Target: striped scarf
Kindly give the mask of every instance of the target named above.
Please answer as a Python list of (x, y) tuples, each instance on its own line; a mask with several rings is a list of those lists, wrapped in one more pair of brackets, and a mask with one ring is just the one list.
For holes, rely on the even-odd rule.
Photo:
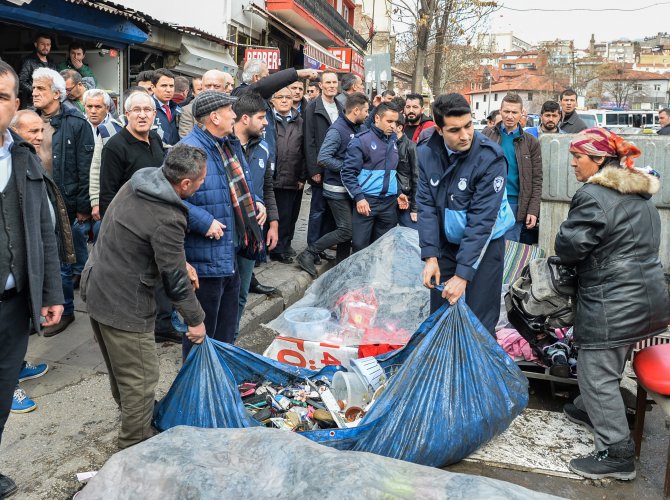
[(227, 177), (231, 202), (234, 210), (237, 235), (242, 247), (254, 252), (260, 249), (263, 239), (256, 217), (255, 204), (248, 186), (241, 163), (226, 141), (221, 145), (218, 141), (214, 141), (222, 159), (225, 173)]

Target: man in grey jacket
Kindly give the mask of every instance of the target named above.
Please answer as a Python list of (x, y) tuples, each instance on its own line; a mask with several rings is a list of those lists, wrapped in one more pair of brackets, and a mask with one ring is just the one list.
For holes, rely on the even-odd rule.
[(206, 175), (206, 154), (198, 148), (181, 145), (172, 148), (161, 168), (147, 168), (137, 171), (118, 193), (106, 212), (99, 236), (82, 275), (81, 296), (87, 305), (92, 327), (108, 369), (112, 394), (122, 413), (122, 419), (118, 442), (120, 448), (126, 448), (152, 437), (151, 421), (159, 372), (153, 330), (156, 310), (154, 292), (157, 282), (162, 282), (166, 294), (189, 326), (186, 335), (192, 342), (201, 343), (205, 334), (204, 313), (195, 295), (197, 276), (187, 266), (184, 250), (184, 240), (188, 218), (188, 209), (182, 200), (188, 198), (199, 189)]
[[(2, 195), (0, 199), (0, 275), (0, 336), (2, 343), (0, 354), (0, 439), (9, 414), (13, 395), (27, 349), (31, 318), (36, 329), (58, 323), (63, 311), (63, 299), (57, 243), (40, 161), (32, 146), (7, 128), (19, 106), (19, 78), (10, 65), (0, 61), (0, 191)], [(10, 478), (0, 474), (0, 499), (16, 492), (16, 486)]]

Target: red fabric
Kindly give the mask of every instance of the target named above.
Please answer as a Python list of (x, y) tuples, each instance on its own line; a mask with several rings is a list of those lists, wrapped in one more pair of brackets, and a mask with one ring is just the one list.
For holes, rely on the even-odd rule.
[(360, 345), (358, 351), (358, 358), (366, 357), (375, 356), (387, 353), (405, 346), (401, 345), (378, 344), (368, 344), (364, 345)]
[(163, 107), (165, 111), (169, 122), (172, 122), (172, 116), (169, 104), (164, 104)]
[(670, 395), (670, 344), (661, 344), (645, 348), (635, 355), (633, 362), (634, 370), (638, 378), (638, 382), (647, 389), (662, 395)]
[(416, 144), (418, 143), (419, 137), (422, 131), (428, 128), (434, 127), (435, 123), (431, 120), (427, 120), (427, 121), (422, 122), (417, 128), (414, 133), (412, 139), (412, 141)]
[(601, 156), (619, 158), (621, 159), (621, 164), (631, 169), (634, 167), (634, 159), (641, 155), (641, 150), (634, 145), (626, 141), (621, 137), (603, 128), (591, 128), (583, 131), (572, 141), (569, 147), (569, 151), (582, 154), (589, 156)]

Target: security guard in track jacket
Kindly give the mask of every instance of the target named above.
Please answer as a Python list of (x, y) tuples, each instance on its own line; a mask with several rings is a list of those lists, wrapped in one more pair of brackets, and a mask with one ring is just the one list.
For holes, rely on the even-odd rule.
[[(425, 263), (423, 275), (424, 285), (431, 288), (431, 312), (435, 311), (447, 300), (453, 304), (465, 293), (465, 301), (488, 331), (493, 334), (499, 316), (505, 245), (503, 235), (516, 222), (506, 197), (506, 179), (507, 165), (502, 149), (492, 141), (474, 130), (469, 103), (459, 94), (446, 94), (438, 97), (432, 106), (437, 131), (426, 143), (418, 147), (419, 179), (417, 198), (421, 256)], [(444, 283), (442, 294), (435, 289), (435, 285)]]

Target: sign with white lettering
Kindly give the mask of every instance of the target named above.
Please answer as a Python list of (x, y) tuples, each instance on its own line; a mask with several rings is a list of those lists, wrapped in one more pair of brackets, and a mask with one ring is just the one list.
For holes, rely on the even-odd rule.
[(364, 61), (362, 56), (357, 52), (351, 48), (328, 48), (329, 53), (330, 52), (342, 62), (342, 66), (340, 72), (353, 73), (362, 78), (364, 77)]
[(280, 49), (256, 48), (247, 48), (245, 51), (245, 62), (254, 59), (259, 59), (264, 61), (268, 65), (268, 70), (272, 71), (279, 70), (281, 65), (280, 54)]

